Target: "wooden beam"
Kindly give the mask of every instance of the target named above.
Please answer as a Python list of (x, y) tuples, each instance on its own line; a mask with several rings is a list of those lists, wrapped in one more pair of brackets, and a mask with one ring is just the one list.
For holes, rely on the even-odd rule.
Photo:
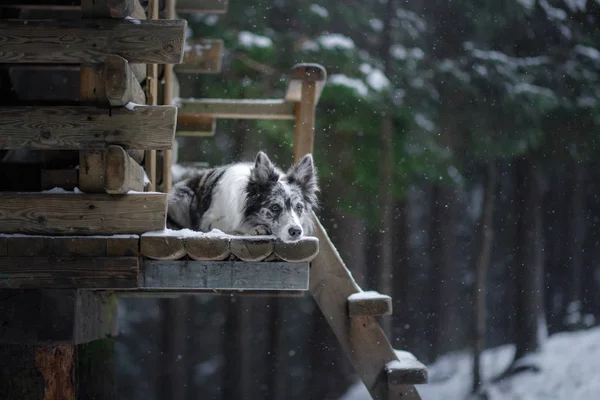
[(186, 20), (154, 20), (80, 19), (82, 20), (0, 20), (0, 43), (3, 43), (0, 52), (0, 63), (102, 63), (109, 54), (121, 55), (131, 63), (154, 63), (175, 64), (183, 62), (183, 52), (186, 24)]
[(176, 0), (176, 8), (177, 12), (186, 13), (220, 14), (226, 13), (228, 9), (228, 0)]
[(45, 107), (24, 106), (22, 107), (0, 107), (0, 149), (62, 150), (103, 149), (112, 144), (121, 146), (127, 149), (165, 149), (171, 147), (174, 135), (177, 110), (176, 106), (143, 106), (108, 110), (94, 107), (80, 106), (67, 106)]
[(84, 236), (53, 236), (31, 235), (0, 235), (0, 256), (21, 257), (91, 257), (133, 257), (139, 255), (139, 235)]
[(185, 257), (187, 254), (183, 241), (179, 237), (164, 235), (158, 235), (150, 233), (147, 233), (141, 236), (140, 243), (141, 254), (147, 257), (157, 260), (176, 260)]
[(0, 343), (21, 344), (42, 344), (49, 345), (86, 343), (112, 335), (116, 335), (117, 311), (117, 300), (114, 294), (108, 292), (92, 291), (82, 291), (74, 289), (58, 290), (5, 290), (0, 290), (0, 323), (3, 327), (0, 331)]
[[(407, 385), (426, 384), (428, 380), (428, 372), (426, 366), (414, 358), (405, 357), (407, 358), (399, 358), (399, 361), (393, 361), (385, 365), (385, 370), (387, 377), (389, 398), (399, 398), (404, 391), (404, 387)], [(395, 395), (398, 397), (391, 397)]]
[(273, 248), (274, 240), (268, 237), (264, 238), (260, 237), (233, 237), (230, 241), (231, 252), (238, 258), (243, 261), (251, 262), (262, 261), (264, 260), (273, 253)]
[[(169, 105), (173, 105), (173, 97), (179, 97), (179, 85), (175, 83), (176, 77), (174, 76), (173, 65), (168, 65), (164, 65), (164, 75), (163, 79), (164, 83), (163, 88), (163, 93), (162, 104)], [(172, 159), (172, 154), (170, 149), (162, 151), (162, 158), (161, 171), (162, 191), (167, 193), (170, 191), (172, 183), (171, 169)], [(166, 19), (175, 19), (175, 0), (165, 0)], [(174, 92), (176, 88), (177, 93)]]
[(309, 268), (308, 263), (256, 262), (250, 263), (238, 261), (196, 261), (185, 260), (181, 261), (144, 261), (142, 265), (142, 272), (141, 287), (151, 289), (172, 289), (176, 290), (187, 289), (224, 289), (247, 290), (305, 290), (308, 286), (308, 278)]
[(86, 193), (105, 193), (105, 154), (104, 150), (94, 150), (92, 151), (79, 151), (79, 163), (78, 186), (80, 190)]
[(12, 289), (94, 289), (133, 288), (137, 287), (138, 275), (138, 257), (132, 257), (0, 257), (0, 273), (8, 278)]
[(276, 99), (270, 100), (241, 100), (219, 99), (179, 99), (178, 106), (182, 113), (193, 114), (199, 116), (226, 119), (278, 119), (287, 120), (294, 119), (294, 103), (287, 102), (283, 100)]
[(177, 136), (194, 136), (207, 137), (214, 136), (216, 129), (216, 119), (211, 117), (195, 114), (190, 114), (178, 113), (176, 132)]
[(311, 261), (317, 254), (319, 250), (319, 242), (317, 238), (313, 237), (303, 237), (301, 240), (293, 242), (288, 242), (278, 241), (274, 243), (274, 254), (276, 258), (284, 261), (293, 262)]
[(217, 261), (224, 260), (230, 257), (231, 253), (231, 246), (230, 239), (228, 238), (211, 237), (210, 235), (186, 238), (185, 243), (185, 248), (190, 258), (199, 261)]
[(105, 61), (104, 68), (104, 81), (106, 96), (110, 105), (114, 107), (127, 105), (130, 102), (138, 104), (146, 104), (146, 96), (130, 67), (128, 61), (121, 57), (116, 55), (108, 55)]
[(188, 39), (184, 49), (184, 58), (183, 63), (175, 66), (175, 73), (195, 73), (193, 74), (204, 73), (213, 74), (221, 72), (224, 46), (223, 40), (207, 39), (192, 40)]
[(67, 193), (63, 194), (35, 193), (11, 193), (5, 192), (0, 194), (0, 203), (2, 207), (0, 214), (0, 233), (13, 233), (62, 235), (140, 234), (146, 232), (164, 229), (166, 217), (167, 195), (162, 193), (140, 193), (121, 195)]
[(145, 184), (145, 173), (143, 168), (131, 158), (123, 148), (119, 146), (109, 146), (105, 155), (105, 188), (107, 193), (112, 194), (125, 194), (130, 191), (134, 191), (143, 192)]
[[(349, 296), (360, 290), (319, 221), (316, 219), (315, 228), (316, 236), (319, 240), (320, 251), (311, 263), (310, 290), (312, 295), (333, 331), (355, 370), (374, 399), (389, 400), (388, 380), (385, 367), (389, 362), (398, 360), (397, 355), (374, 317), (359, 317), (349, 318), (347, 300)], [(395, 397), (411, 400), (421, 400), (419, 395), (413, 385), (398, 385)]]
[(348, 312), (350, 317), (377, 316), (392, 315), (392, 303), (391, 298), (392, 297), (375, 292), (358, 292), (348, 296)]

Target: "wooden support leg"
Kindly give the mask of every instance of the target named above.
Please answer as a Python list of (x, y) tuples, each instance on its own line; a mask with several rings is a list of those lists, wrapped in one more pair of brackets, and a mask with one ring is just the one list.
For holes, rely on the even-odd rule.
[[(146, 99), (148, 105), (157, 105), (158, 79), (158, 68), (157, 64), (148, 64), (146, 91)], [(150, 150), (146, 151), (144, 164), (146, 173), (151, 183), (146, 187), (148, 191), (156, 191), (156, 167), (157, 163), (156, 152), (155, 150)], [(157, 19), (159, 11), (159, 0), (150, 0), (148, 3), (148, 20)]]

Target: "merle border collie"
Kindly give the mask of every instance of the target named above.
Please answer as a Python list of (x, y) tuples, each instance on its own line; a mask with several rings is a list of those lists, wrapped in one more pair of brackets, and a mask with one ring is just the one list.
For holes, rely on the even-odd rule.
[(217, 229), (229, 234), (256, 235), (274, 235), (284, 241), (294, 241), (312, 233), (313, 225), (312, 212), (317, 206), (318, 183), (312, 155), (308, 154), (285, 173), (273, 164), (265, 153), (259, 151), (253, 163), (242, 162), (198, 171), (182, 181), (174, 185), (168, 196), (168, 208), (167, 227), (171, 229), (188, 229), (206, 232)]

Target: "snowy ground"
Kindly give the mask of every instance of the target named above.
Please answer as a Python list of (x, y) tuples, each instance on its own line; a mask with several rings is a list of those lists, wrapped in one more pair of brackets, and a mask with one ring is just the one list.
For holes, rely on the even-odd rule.
[[(538, 360), (542, 368), (539, 373), (525, 372), (500, 382), (485, 384), (488, 400), (575, 400), (600, 399), (600, 328), (593, 329), (571, 333), (561, 333), (551, 336)], [(418, 390), (423, 400), (459, 400), (468, 399), (471, 385), (471, 358), (467, 351), (443, 357), (437, 362), (429, 367), (430, 383), (426, 385), (419, 385)], [(483, 359), (484, 367), (484, 377), (487, 383), (492, 378), (503, 372), (512, 360), (514, 346), (506, 345), (485, 351)], [(340, 400), (366, 400), (370, 398), (363, 384), (359, 382), (353, 386), (349, 390)]]

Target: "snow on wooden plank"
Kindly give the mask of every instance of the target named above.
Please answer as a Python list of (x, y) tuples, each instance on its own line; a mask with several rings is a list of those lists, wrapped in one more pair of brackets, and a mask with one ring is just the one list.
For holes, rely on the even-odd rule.
[(177, 64), (183, 61), (185, 33), (187, 22), (183, 20), (98, 19), (76, 19), (72, 20), (0, 20), (0, 43), (3, 43), (0, 53), (0, 63), (103, 63), (106, 57), (111, 54), (119, 55), (132, 63), (145, 63)]
[(385, 367), (388, 383), (388, 390), (393, 394), (396, 386), (423, 384), (427, 383), (428, 379), (428, 372), (426, 366), (414, 358), (404, 357), (387, 363)]
[(192, 40), (188, 39), (184, 48), (184, 59), (182, 64), (175, 66), (175, 72), (180, 73), (210, 73), (212, 74), (221, 72), (223, 51), (224, 45), (223, 40), (208, 39)]
[(44, 107), (25, 106), (19, 107), (0, 107), (0, 149), (61, 150), (86, 150), (103, 149), (111, 145), (118, 145), (128, 149), (168, 149), (172, 147), (177, 116), (177, 108), (173, 106), (137, 106), (130, 103), (130, 107), (111, 110), (86, 106), (66, 106)]
[(83, 257), (79, 256), (65, 257), (7, 257), (0, 257), (0, 275), (6, 279), (11, 289), (103, 289), (126, 288), (136, 288), (138, 280), (138, 257)]
[(181, 290), (197, 289), (210, 290), (306, 290), (308, 286), (309, 268), (308, 263), (262, 262), (224, 261), (194, 261), (190, 260), (172, 261), (160, 261), (148, 260), (143, 262), (142, 266), (140, 287), (150, 289), (164, 290), (168, 289)]
[(353, 294), (348, 297), (348, 312), (350, 317), (374, 316), (392, 315), (392, 304), (391, 297), (374, 291), (361, 292), (363, 291)]
[(100, 235), (123, 234), (138, 234), (163, 228), (166, 220), (167, 194), (159, 193), (140, 193), (121, 195), (71, 193), (41, 193), (5, 192), (0, 194), (0, 233), (17, 233), (51, 235)]

